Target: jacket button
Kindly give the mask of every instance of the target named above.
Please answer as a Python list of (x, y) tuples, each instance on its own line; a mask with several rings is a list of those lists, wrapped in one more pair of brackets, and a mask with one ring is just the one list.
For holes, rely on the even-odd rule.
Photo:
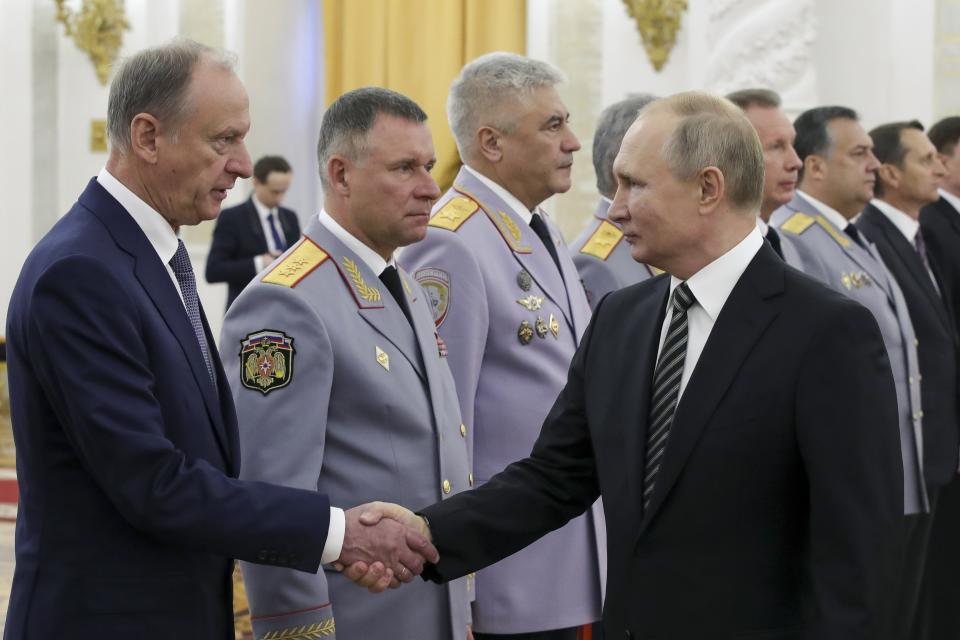
[(471, 471), (468, 475), (468, 482), (469, 486), (473, 487), (474, 485), (474, 476)]
[(464, 424), (461, 424), (460, 427), (460, 435), (463, 437), (465, 437), (466, 433), (466, 428)]
[(448, 494), (452, 491), (452, 486), (449, 480), (445, 479), (442, 484), (442, 489), (444, 493), (444, 494)]

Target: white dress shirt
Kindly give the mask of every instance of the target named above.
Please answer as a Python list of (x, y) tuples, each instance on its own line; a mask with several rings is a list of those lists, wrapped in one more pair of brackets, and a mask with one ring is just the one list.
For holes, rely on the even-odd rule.
[(113, 176), (104, 167), (97, 176), (98, 183), (127, 211), (144, 234), (164, 265), (182, 301), (183, 297), (178, 281), (172, 268), (169, 263), (178, 249), (179, 239), (168, 222), (154, 209)]
[[(282, 253), (283, 249), (279, 248), (274, 240), (272, 231), (269, 220), (267, 219), (268, 215), (273, 214), (274, 222), (277, 231), (281, 239), (285, 238), (283, 228), (280, 222), (278, 208), (268, 208), (258, 200), (254, 192), (252, 200), (259, 217), (263, 233), (266, 240), (267, 248), (268, 253)], [(253, 257), (255, 269), (257, 273), (261, 272), (270, 262), (265, 261), (262, 256), (258, 255)]]
[[(755, 227), (736, 246), (685, 280), (696, 301), (687, 309), (688, 329), (687, 349), (678, 394), (678, 402), (683, 393), (718, 317), (732, 290), (763, 244), (763, 238), (759, 229)], [(662, 325), (658, 350), (658, 359), (665, 340), (673, 313), (671, 304)], [(683, 281), (671, 275), (670, 301), (674, 291)]]
[(835, 227), (841, 232), (845, 232), (846, 228), (851, 222), (835, 209), (801, 190), (796, 192), (810, 203)]
[(468, 165), (464, 165), (464, 168), (481, 182), (489, 188), (507, 204), (528, 226), (531, 222), (533, 213), (528, 209), (514, 196), (503, 187), (489, 178), (472, 169)]
[[(178, 249), (178, 239), (169, 223), (156, 211), (113, 176), (104, 167), (98, 175), (97, 180), (109, 194), (115, 198), (131, 216), (145, 235), (160, 259), (164, 264), (173, 283), (183, 302), (182, 293), (172, 268), (169, 263)], [(345, 516), (342, 509), (331, 507), (330, 520), (326, 541), (321, 557), (321, 563), (331, 563), (339, 557), (342, 547), (345, 529)]]
[[(904, 236), (915, 249), (917, 248), (917, 237), (920, 227), (919, 221), (911, 216), (886, 202), (879, 199), (873, 199), (871, 202)], [(927, 272), (937, 292), (941, 293), (935, 277), (927, 261), (923, 261)]]

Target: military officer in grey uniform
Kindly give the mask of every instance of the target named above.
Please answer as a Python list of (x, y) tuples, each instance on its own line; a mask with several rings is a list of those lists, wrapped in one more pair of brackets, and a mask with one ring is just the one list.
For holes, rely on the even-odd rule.
[[(578, 274), (559, 233), (538, 205), (551, 195), (569, 190), (573, 153), (581, 147), (568, 124), (568, 113), (555, 88), (563, 76), (550, 65), (514, 54), (493, 53), (467, 64), (452, 85), (447, 113), (464, 165), (451, 188), (436, 204), (426, 239), (403, 250), (399, 260), (428, 292), (439, 332), (449, 348), (449, 362), (456, 382), (478, 485), (530, 451), (545, 418), (566, 379), (567, 369), (591, 314)], [(579, 629), (600, 619), (605, 566), (605, 532), (599, 506), (514, 555), (477, 573), (473, 620), (477, 638), (535, 633), (535, 638), (575, 638)]]
[[(873, 244), (849, 222), (873, 196), (873, 174), (880, 165), (872, 152), (872, 141), (857, 121), (856, 113), (844, 107), (820, 107), (805, 112), (796, 119), (796, 148), (803, 162), (800, 187), (792, 200), (774, 213), (770, 220), (783, 237), (791, 239), (800, 258), (798, 268), (866, 306), (877, 320), (887, 349), (897, 391), (904, 484), (904, 512), (908, 532), (918, 519), (925, 520), (930, 507), (923, 471), (923, 446), (920, 377), (915, 332), (904, 295)], [(905, 557), (891, 579), (891, 597), (897, 601), (891, 611), (894, 627), (910, 620), (919, 596), (919, 576), (923, 563), (925, 545), (912, 545), (908, 539)], [(890, 628), (891, 638), (906, 638)]]
[(632, 258), (629, 244), (623, 240), (623, 234), (618, 224), (610, 220), (607, 213), (617, 188), (617, 182), (613, 172), (613, 163), (627, 130), (636, 118), (639, 110), (656, 98), (648, 93), (629, 97), (607, 107), (600, 116), (593, 140), (593, 160), (600, 199), (592, 218), (577, 238), (570, 246), (570, 252), (580, 275), (591, 309), (607, 293), (644, 280), (660, 272), (654, 267), (639, 263)]
[(750, 88), (737, 91), (727, 95), (728, 99), (742, 109), (745, 115), (756, 130), (764, 156), (764, 190), (757, 225), (763, 235), (782, 259), (795, 268), (800, 268), (800, 258), (789, 237), (784, 237), (768, 225), (774, 211), (791, 200), (794, 196), (802, 164), (793, 146), (796, 136), (793, 125), (782, 110), (780, 97), (776, 92), (761, 88)]
[[(324, 209), (306, 225), (304, 237), (240, 295), (225, 318), (221, 347), (239, 418), (243, 460), (241, 478), (326, 492), (335, 504), (349, 506), (387, 498), (415, 508), (463, 491), (473, 483), (454, 382), (446, 361), (447, 352), (435, 329), (428, 297), (412, 277), (394, 265), (394, 249), (422, 238), (439, 189), (429, 173), (436, 159), (425, 113), (410, 99), (386, 89), (366, 88), (343, 95), (328, 108), (321, 127), (318, 155), (325, 196)], [(242, 564), (256, 638), (413, 638), (429, 640), (464, 639), (468, 634), (469, 597), (466, 579), (442, 588), (420, 580), (373, 598), (331, 568), (312, 574)]]

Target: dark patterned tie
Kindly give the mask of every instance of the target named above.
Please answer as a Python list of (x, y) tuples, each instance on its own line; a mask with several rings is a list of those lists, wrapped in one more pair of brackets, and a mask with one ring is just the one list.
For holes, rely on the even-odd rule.
[(393, 297), (401, 308), (409, 323), (413, 325), (411, 314), (406, 302), (406, 297), (404, 294), (400, 275), (397, 269), (392, 265), (388, 265), (380, 275), (379, 278), (390, 292)]
[(541, 240), (548, 250), (556, 266), (560, 271), (560, 265), (558, 255), (552, 238), (545, 222), (539, 214), (533, 213), (530, 224), (531, 227)]
[(271, 232), (272, 237), (275, 244), (276, 251), (282, 252), (286, 249), (286, 245), (279, 232), (276, 225), (276, 219), (272, 211), (268, 214), (267, 218)]
[(196, 338), (199, 344), (211, 382), (216, 389), (216, 379), (208, 345), (202, 323), (194, 272), (186, 249), (182, 240), (178, 240), (178, 249), (169, 263), (177, 279), (183, 299), (184, 305)]
[(848, 223), (846, 227), (844, 228), (844, 232), (858, 244), (862, 248), (866, 249), (866, 246), (862, 237), (859, 231), (854, 224)]
[(929, 276), (934, 287), (938, 294), (942, 296), (939, 285), (937, 281), (929, 261), (925, 247), (925, 243), (921, 232), (918, 230), (914, 239), (914, 246), (920, 258), (923, 265)]
[(682, 283), (674, 291), (671, 301), (673, 311), (668, 330), (654, 373), (650, 415), (647, 432), (644, 481), (643, 486), (643, 500), (644, 512), (648, 508), (676, 409), (686, 353), (688, 334), (687, 310), (696, 301), (686, 282)]

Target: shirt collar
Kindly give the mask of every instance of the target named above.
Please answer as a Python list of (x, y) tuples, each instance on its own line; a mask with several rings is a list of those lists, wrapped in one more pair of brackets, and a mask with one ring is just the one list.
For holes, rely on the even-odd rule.
[[(690, 277), (686, 281), (697, 302), (715, 323), (718, 316), (734, 287), (763, 244), (763, 239), (759, 230), (756, 226), (737, 245)], [(671, 275), (670, 293), (683, 282)]]
[(940, 195), (960, 214), (960, 197), (957, 196), (941, 188), (938, 190)]
[(264, 204), (259, 201), (254, 193), (251, 197), (252, 200), (261, 220), (266, 221), (269, 214), (275, 211), (272, 209), (268, 209)]
[(832, 224), (840, 231), (845, 230), (850, 221), (843, 216), (840, 212), (815, 198), (807, 193), (798, 189), (797, 193), (811, 204)]
[(882, 200), (878, 199), (874, 199), (870, 202), (885, 215), (901, 232), (911, 244), (914, 244), (916, 235), (919, 228), (919, 222), (897, 208)]
[(169, 223), (163, 218), (161, 214), (151, 207), (111, 174), (104, 167), (97, 176), (98, 183), (113, 197), (117, 200), (136, 222), (163, 263), (168, 265), (178, 249), (179, 240)]
[(759, 216), (757, 216), (756, 221), (756, 225), (762, 236), (765, 237), (768, 235), (769, 227), (768, 223), (767, 223)]
[(388, 265), (394, 265), (394, 259), (393, 255), (389, 260), (384, 260), (381, 256), (350, 233), (345, 229), (322, 208), (319, 214), (319, 222), (349, 249), (359, 257), (378, 277)]
[(467, 165), (463, 167), (472, 175), (491, 190), (507, 204), (526, 224), (530, 224), (532, 217), (532, 213), (514, 196), (503, 187), (489, 178), (481, 174)]

